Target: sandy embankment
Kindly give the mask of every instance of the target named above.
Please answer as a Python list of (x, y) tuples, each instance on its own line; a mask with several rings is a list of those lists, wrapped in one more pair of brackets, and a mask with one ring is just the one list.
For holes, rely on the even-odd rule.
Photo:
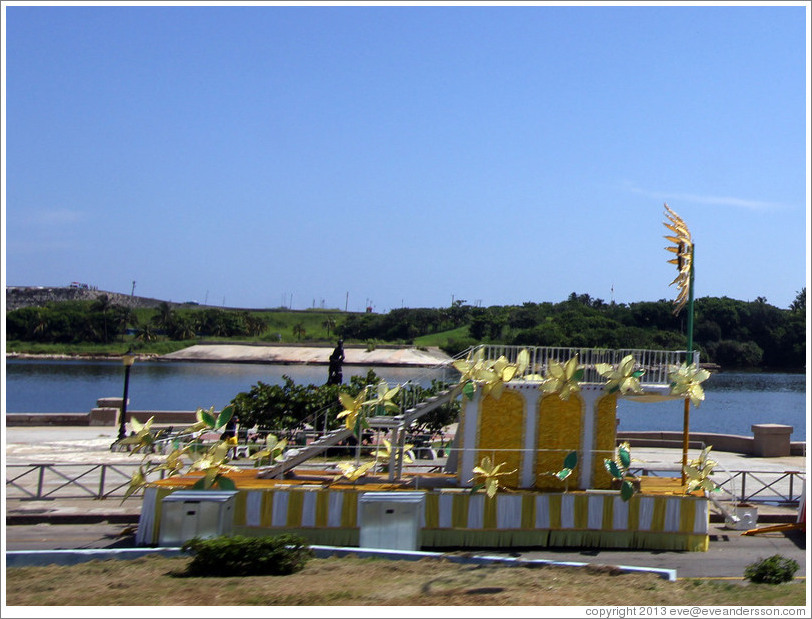
[[(248, 362), (259, 363), (304, 364), (328, 364), (333, 347), (299, 346), (283, 346), (219, 344), (199, 344), (162, 356), (161, 359), (177, 361)], [(430, 367), (450, 363), (451, 357), (435, 347), (425, 349), (411, 348), (379, 348), (369, 351), (365, 348), (345, 347), (344, 365), (416, 366)]]
[[(137, 361), (152, 361), (156, 360), (177, 361), (226, 362), (293, 364), (327, 364), (334, 347), (233, 344), (198, 344), (164, 355), (136, 353)], [(434, 346), (425, 349), (411, 348), (377, 348), (369, 352), (367, 348), (347, 346), (345, 350), (345, 365), (396, 366), (432, 367), (450, 363), (452, 358)], [(116, 355), (92, 354), (71, 355), (65, 354), (34, 354), (10, 352), (5, 354), (7, 359), (99, 360), (116, 360), (120, 357)]]

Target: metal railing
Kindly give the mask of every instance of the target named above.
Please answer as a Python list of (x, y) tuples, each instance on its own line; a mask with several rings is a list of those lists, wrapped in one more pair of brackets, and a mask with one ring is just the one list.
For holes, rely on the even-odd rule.
[[(49, 500), (82, 498), (101, 499), (124, 496), (133, 475), (141, 464), (136, 462), (131, 464), (7, 464), (6, 499), (37, 500)], [(159, 474), (151, 475), (148, 481), (155, 481), (164, 477), (162, 469)]]
[[(129, 485), (131, 477), (141, 463), (123, 464), (7, 464), (6, 498), (20, 500), (50, 500), (83, 498), (102, 499), (123, 497)], [(730, 472), (727, 480), (718, 483), (721, 488), (739, 502), (762, 503), (776, 503), (787, 506), (798, 506), (805, 483), (806, 475), (805, 471), (758, 471), (740, 470)], [(633, 468), (631, 472), (637, 475), (672, 477), (679, 476), (679, 471), (672, 469), (651, 469), (644, 467)], [(404, 466), (413, 469), (435, 467), (438, 473), (441, 465), (428, 460)], [(150, 476), (147, 481), (154, 481), (165, 478), (163, 470)], [(248, 467), (255, 466), (249, 462)]]
[[(769, 471), (731, 471), (732, 479), (718, 485), (742, 502), (775, 502), (798, 506), (805, 483), (806, 473), (799, 471), (785, 471), (781, 472)], [(783, 484), (786, 479), (788, 483), (788, 490), (785, 492), (777, 488), (777, 484)], [(749, 490), (747, 486), (748, 477), (751, 481)]]
[[(626, 355), (633, 355), (636, 360), (635, 368), (646, 370), (640, 382), (651, 384), (669, 384), (668, 376), (671, 366), (679, 365), (686, 360), (686, 351), (676, 351), (637, 349), (621, 349), (513, 346), (499, 345), (481, 345), (470, 350), (474, 352), (479, 348), (483, 348), (485, 359), (495, 359), (504, 355), (509, 362), (515, 363), (521, 350), (527, 350), (530, 357), (530, 363), (524, 374), (542, 374), (551, 360), (562, 363), (577, 355), (579, 364), (584, 366), (584, 376), (580, 383), (602, 383), (606, 381), (595, 370), (596, 363), (606, 363), (616, 366)], [(695, 351), (690, 362), (699, 365), (699, 352)]]
[[(739, 471), (724, 471), (723, 477), (727, 478), (720, 482), (717, 478), (721, 476), (715, 473), (710, 476), (722, 490), (738, 502), (760, 503), (778, 503), (784, 505), (799, 505), (806, 478), (806, 473), (802, 471), (797, 471), (737, 470)], [(681, 475), (679, 469), (660, 469), (644, 467), (632, 467), (631, 472), (638, 476), (669, 477), (677, 477)]]
[[(525, 349), (529, 354), (530, 362), (523, 375), (542, 374), (547, 371), (550, 361), (565, 362), (576, 355), (584, 369), (584, 376), (580, 382), (587, 384), (601, 384), (606, 381), (596, 371), (595, 364), (606, 363), (617, 366), (626, 355), (633, 355), (636, 360), (635, 368), (646, 370), (641, 382), (647, 385), (669, 385), (668, 375), (672, 366), (679, 365), (686, 359), (686, 351), (676, 351), (637, 349), (613, 349), (577, 347), (547, 347), (492, 345), (479, 345), (470, 348), (455, 356), (451, 361), (471, 357), (481, 348), (486, 359), (494, 360), (504, 355), (510, 363), (515, 363), (520, 352)], [(401, 389), (398, 398), (401, 416), (419, 404), (426, 389), (425, 384), (433, 379), (441, 385), (451, 386), (459, 380), (460, 373), (454, 368), (450, 361), (428, 367), (419, 375), (398, 385)], [(342, 408), (337, 402), (312, 413), (310, 420), (313, 430), (320, 436), (328, 433), (330, 422)], [(694, 352), (690, 362), (699, 364), (699, 352)], [(174, 436), (167, 439), (167, 443), (178, 438)], [(375, 385), (369, 385), (367, 389), (374, 390)], [(371, 415), (383, 414), (375, 412)]]

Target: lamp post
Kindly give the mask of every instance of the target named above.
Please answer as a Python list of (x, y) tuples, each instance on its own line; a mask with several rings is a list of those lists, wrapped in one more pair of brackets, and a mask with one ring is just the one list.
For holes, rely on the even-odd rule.
[(122, 360), (125, 370), (123, 398), (120, 413), (118, 440), (119, 441), (123, 440), (126, 436), (126, 430), (125, 426), (126, 420), (126, 411), (128, 396), (129, 377), (131, 368), (135, 359), (135, 356), (131, 349), (122, 356)]

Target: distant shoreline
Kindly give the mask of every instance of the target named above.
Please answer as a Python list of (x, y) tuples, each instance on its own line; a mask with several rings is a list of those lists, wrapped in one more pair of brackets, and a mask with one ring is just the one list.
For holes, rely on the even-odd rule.
[[(12, 352), (6, 354), (6, 359), (31, 360), (48, 360), (93, 361), (121, 361), (121, 355), (97, 353), (60, 354), (44, 353), (20, 353)], [(160, 360), (162, 356), (155, 353), (149, 353), (147, 354), (135, 354), (136, 361), (149, 361)]]
[[(219, 363), (252, 363), (274, 365), (328, 365), (330, 360), (310, 359), (305, 360), (289, 359), (249, 359), (236, 357), (232, 358), (208, 358), (191, 356), (180, 358), (174, 358), (168, 355), (162, 355), (155, 353), (135, 353), (136, 361), (142, 362), (149, 361)], [(28, 360), (104, 361), (121, 361), (121, 355), (98, 353), (55, 354), (49, 353), (20, 353), (13, 352), (5, 354), (7, 359)], [(345, 360), (343, 366), (373, 366), (412, 367), (416, 365), (423, 365), (407, 362), (400, 363), (394, 362)], [(713, 373), (724, 371), (722, 367), (714, 363), (700, 363), (700, 367)], [(332, 350), (333, 346), (321, 346), (313, 345), (312, 348), (320, 348), (326, 350)], [(288, 346), (265, 345), (269, 347), (284, 348)], [(250, 346), (253, 344), (238, 344), (237, 346)], [(770, 370), (758, 370), (759, 374)], [(782, 373), (799, 373), (783, 371)], [(425, 364), (429, 367), (434, 364)]]
[[(136, 362), (158, 361), (162, 362), (235, 363), (274, 365), (328, 365), (333, 346), (305, 345), (257, 345), (242, 343), (218, 343), (214, 344), (196, 344), (168, 354), (146, 353), (136, 353)], [(437, 348), (397, 347), (381, 346), (369, 351), (365, 346), (347, 345), (343, 366), (403, 367), (434, 367), (448, 364), (452, 359)], [(6, 359), (42, 361), (121, 361), (121, 355), (87, 353), (69, 354), (6, 352)]]

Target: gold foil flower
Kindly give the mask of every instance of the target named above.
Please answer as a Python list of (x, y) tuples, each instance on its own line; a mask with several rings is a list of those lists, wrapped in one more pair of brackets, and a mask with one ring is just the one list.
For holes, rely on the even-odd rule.
[(634, 370), (634, 366), (636, 361), (633, 355), (628, 355), (621, 360), (617, 370), (611, 364), (601, 363), (595, 364), (595, 369), (601, 376), (607, 379), (605, 389), (609, 394), (619, 390), (621, 394), (625, 394), (630, 391), (634, 393), (638, 394), (643, 392), (639, 379), (644, 374), (644, 370)]
[(499, 481), (497, 477), (514, 474), (516, 470), (505, 472), (499, 472), (500, 468), (506, 464), (505, 462), (495, 465), (493, 465), (489, 456), (482, 457), (480, 465), (473, 468), (474, 477), (469, 482), (473, 482), (476, 480), (483, 480), (472, 488), (472, 492), (480, 488), (484, 487), (489, 498), (493, 498), (497, 492), (499, 487)]
[(711, 374), (706, 370), (697, 368), (695, 364), (687, 365), (683, 363), (681, 366), (671, 366), (671, 371), (669, 372), (670, 390), (671, 395), (689, 397), (693, 406), (699, 406), (704, 399), (704, 392), (701, 383), (708, 379)]
[(583, 378), (584, 368), (578, 364), (578, 355), (576, 354), (563, 365), (554, 360), (549, 361), (547, 374), (544, 379), (540, 387), (545, 394), (557, 393), (561, 400), (567, 401), (571, 394), (580, 392), (580, 388), (579, 381)]

